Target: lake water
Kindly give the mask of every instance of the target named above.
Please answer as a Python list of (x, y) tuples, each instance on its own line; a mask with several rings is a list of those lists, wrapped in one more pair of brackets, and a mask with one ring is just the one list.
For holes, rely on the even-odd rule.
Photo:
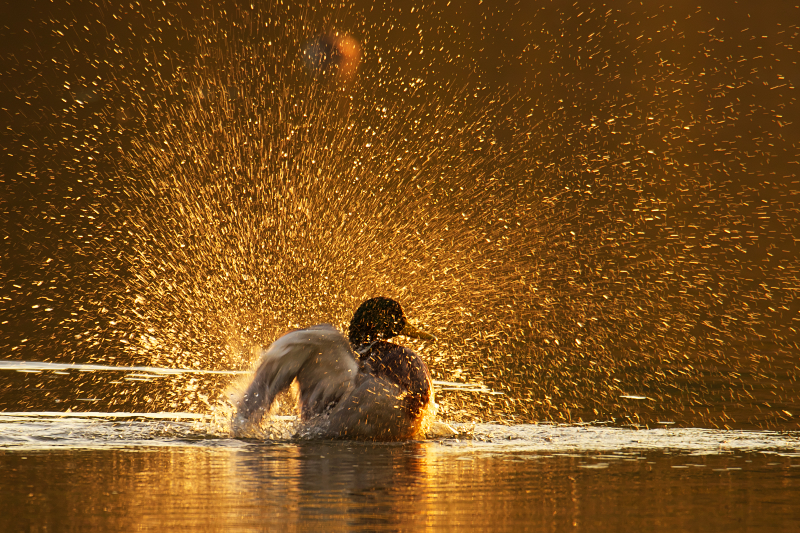
[(394, 444), (333, 441), (260, 441), (231, 439), (196, 414), (98, 414), (7, 413), (0, 415), (0, 531), (347, 531), (472, 530), (501, 531), (799, 531), (800, 525), (800, 433), (667, 429), (639, 430), (592, 426), (458, 424), (459, 436)]

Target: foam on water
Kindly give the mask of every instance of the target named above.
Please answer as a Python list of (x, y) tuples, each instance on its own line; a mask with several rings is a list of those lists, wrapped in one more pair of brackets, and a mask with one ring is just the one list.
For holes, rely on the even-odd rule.
[[(676, 451), (698, 455), (710, 455), (737, 452), (768, 452), (790, 457), (800, 457), (800, 432), (744, 431), (680, 428), (633, 429), (591, 425), (524, 424), (512, 426), (496, 424), (470, 424), (437, 422), (428, 440), (455, 454), (474, 454), (516, 452), (549, 453), (590, 452), (611, 452), (625, 455), (639, 451)], [(236, 438), (213, 416), (194, 413), (105, 413), (9, 412), (0, 414), (0, 449), (15, 450), (86, 449), (194, 446), (235, 448), (314, 441), (306, 431), (306, 437), (295, 437), (300, 425), (295, 416), (273, 416), (259, 434), (244, 439)]]

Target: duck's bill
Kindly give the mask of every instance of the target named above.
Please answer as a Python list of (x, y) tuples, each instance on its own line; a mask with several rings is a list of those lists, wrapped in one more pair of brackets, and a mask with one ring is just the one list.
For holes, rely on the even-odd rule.
[(402, 335), (413, 338), (430, 341), (434, 341), (438, 339), (433, 335), (417, 328), (413, 326), (409, 323), (407, 323), (403, 330), (399, 333)]

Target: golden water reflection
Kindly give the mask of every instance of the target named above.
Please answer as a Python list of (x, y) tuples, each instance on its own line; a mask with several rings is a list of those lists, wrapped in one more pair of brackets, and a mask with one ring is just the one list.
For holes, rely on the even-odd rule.
[(551, 531), (575, 530), (610, 531), (786, 531), (800, 528), (800, 454), (753, 453), (701, 455), (661, 452), (608, 454), (586, 453), (545, 455), (521, 452), (487, 453), (467, 444), (413, 443), (394, 445), (313, 442), (297, 444), (225, 446), (47, 451), (0, 451), (0, 531), (106, 530), (111, 531), (373, 531), (464, 529)]

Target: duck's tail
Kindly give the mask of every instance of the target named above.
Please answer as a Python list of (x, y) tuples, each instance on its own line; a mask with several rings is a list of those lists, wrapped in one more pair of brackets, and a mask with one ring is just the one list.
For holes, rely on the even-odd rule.
[(329, 325), (321, 325), (306, 329), (293, 331), (282, 336), (263, 352), (251, 382), (237, 403), (237, 410), (233, 421), (234, 427), (242, 427), (259, 422), (270, 409), (277, 395), (286, 389), (297, 379), (300, 391), (301, 406), (304, 417), (320, 413), (328, 406), (340, 398), (353, 387), (353, 381), (358, 371), (358, 364), (347, 340), (339, 331)]

